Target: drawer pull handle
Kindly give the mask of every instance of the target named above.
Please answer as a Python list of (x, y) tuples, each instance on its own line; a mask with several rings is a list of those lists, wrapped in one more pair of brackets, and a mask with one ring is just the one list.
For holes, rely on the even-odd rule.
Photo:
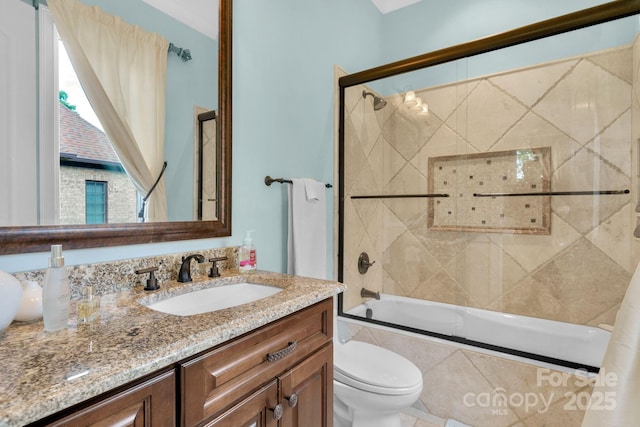
[(283, 415), (284, 410), (282, 405), (280, 403), (273, 408), (269, 408), (269, 410), (273, 412), (273, 418), (277, 421), (281, 419)]
[(291, 396), (285, 398), (288, 400), (288, 405), (290, 408), (294, 408), (297, 405), (298, 401), (298, 394), (294, 392)]
[(298, 342), (294, 341), (289, 343), (289, 345), (285, 348), (272, 353), (267, 353), (267, 361), (270, 362), (277, 361), (285, 357), (291, 353), (295, 350), (297, 346), (297, 343)]

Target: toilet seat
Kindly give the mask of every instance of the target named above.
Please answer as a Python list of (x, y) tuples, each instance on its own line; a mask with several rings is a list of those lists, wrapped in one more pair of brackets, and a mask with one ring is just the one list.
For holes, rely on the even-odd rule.
[(402, 395), (414, 393), (422, 389), (422, 375), (418, 368), (408, 360), (393, 352), (378, 346), (358, 341), (350, 341), (335, 346), (334, 367), (334, 379), (342, 383), (364, 391), (388, 395)]

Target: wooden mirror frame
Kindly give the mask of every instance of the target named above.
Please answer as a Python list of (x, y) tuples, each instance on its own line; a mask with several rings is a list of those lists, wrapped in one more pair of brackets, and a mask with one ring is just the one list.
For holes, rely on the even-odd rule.
[(222, 148), (217, 172), (218, 186), (218, 221), (194, 221), (151, 223), (136, 223), (85, 225), (68, 225), (12, 227), (0, 227), (0, 255), (48, 251), (51, 244), (62, 244), (65, 249), (75, 249), (150, 243), (229, 236), (231, 235), (231, 210), (232, 144), (231, 132), (232, 114), (232, 0), (220, 0), (219, 13), (217, 136)]

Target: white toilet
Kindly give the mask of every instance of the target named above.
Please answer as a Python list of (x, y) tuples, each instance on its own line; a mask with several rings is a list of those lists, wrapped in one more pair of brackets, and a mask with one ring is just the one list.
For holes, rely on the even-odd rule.
[(415, 365), (403, 357), (387, 349), (363, 342), (351, 341), (341, 344), (337, 339), (334, 344), (334, 427), (401, 427), (400, 411), (410, 406), (418, 399), (423, 388), (422, 374)]

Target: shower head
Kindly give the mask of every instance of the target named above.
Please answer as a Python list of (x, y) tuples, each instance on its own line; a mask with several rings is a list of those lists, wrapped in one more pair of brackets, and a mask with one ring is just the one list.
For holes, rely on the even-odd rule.
[(367, 95), (371, 95), (373, 98), (373, 107), (376, 111), (381, 109), (385, 107), (387, 103), (385, 100), (377, 96), (370, 92), (363, 90), (362, 95), (363, 98), (366, 98)]

